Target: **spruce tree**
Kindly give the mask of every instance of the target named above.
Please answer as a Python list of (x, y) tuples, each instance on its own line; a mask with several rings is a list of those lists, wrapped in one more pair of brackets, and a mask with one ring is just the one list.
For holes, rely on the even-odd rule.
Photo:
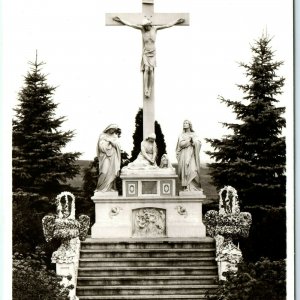
[(60, 128), (65, 119), (63, 117), (55, 118), (55, 111), (57, 104), (53, 102), (53, 95), (56, 88), (47, 84), (46, 77), (41, 71), (42, 62), (38, 63), (37, 60), (33, 63), (30, 62), (31, 68), (25, 77), (25, 85), (21, 90), (19, 94), (19, 103), (15, 109), (16, 114), (13, 123), (13, 190), (21, 189), (26, 192), (33, 192), (42, 195), (47, 195), (59, 192), (61, 184), (66, 183), (67, 179), (71, 179), (79, 173), (79, 167), (76, 163), (76, 159), (79, 157), (80, 153), (62, 153), (62, 149), (74, 137), (74, 131), (69, 131), (63, 132)]
[(80, 153), (62, 153), (62, 149), (74, 136), (73, 130), (64, 132), (60, 129), (61, 125), (64, 121), (63, 117), (55, 118), (55, 110), (57, 107), (52, 98), (56, 88), (47, 84), (45, 75), (41, 73), (42, 62), (38, 63), (36, 58), (35, 63), (30, 63), (31, 67), (25, 78), (25, 84), (19, 94), (19, 102), (15, 109), (16, 114), (13, 120), (13, 143), (12, 164), (13, 186), (13, 250), (18, 252), (25, 253), (28, 251), (33, 251), (36, 246), (45, 242), (44, 239), (41, 222), (42, 218), (46, 213), (55, 212), (55, 206), (51, 200), (61, 191), (70, 188), (65, 186), (67, 180), (72, 178), (79, 173), (80, 169), (75, 160), (79, 157)]
[[(135, 160), (140, 152), (141, 148), (141, 143), (143, 140), (143, 109), (139, 108), (138, 112), (135, 119), (135, 131), (133, 135), (133, 142), (134, 144), (130, 160), (131, 162)], [(163, 133), (162, 132), (160, 124), (156, 121), (155, 120), (154, 128), (155, 126), (156, 142), (158, 151), (156, 160), (157, 164), (159, 164), (161, 159), (161, 156), (166, 153), (166, 145)]]
[(270, 45), (271, 39), (265, 34), (250, 47), (253, 54), (251, 63), (239, 63), (246, 70), (245, 74), (250, 83), (238, 85), (245, 95), (241, 101), (233, 101), (220, 97), (221, 101), (231, 108), (236, 115), (238, 123), (223, 123), (224, 126), (231, 130), (234, 134), (229, 134), (220, 139), (206, 139), (215, 150), (207, 152), (216, 162), (209, 164), (214, 183), (219, 188), (228, 185), (234, 186), (238, 191), (239, 197), (244, 205), (279, 205), (285, 202), (285, 156), (286, 150), (285, 139), (282, 135), (282, 130), (286, 123), (282, 115), (286, 108), (275, 106), (278, 102), (277, 96), (282, 93), (281, 89), (284, 84), (284, 78), (277, 76), (276, 72), (283, 63), (282, 61), (274, 61), (274, 54)]

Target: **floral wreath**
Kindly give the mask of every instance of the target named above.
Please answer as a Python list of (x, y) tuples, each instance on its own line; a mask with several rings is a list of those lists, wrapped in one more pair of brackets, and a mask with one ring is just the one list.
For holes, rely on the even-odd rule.
[(226, 207), (224, 206), (225, 202), (224, 204), (223, 194), (224, 190), (226, 193), (226, 199), (230, 194), (232, 198), (231, 205), (231, 209), (234, 210), (229, 213), (234, 214), (239, 214), (240, 212), (237, 190), (231, 186), (223, 186), (225, 187), (221, 189), (219, 193), (219, 212), (222, 214), (227, 214)]
[(57, 211), (58, 215), (59, 218), (63, 218), (62, 209), (61, 199), (64, 197), (66, 201), (66, 208), (68, 211), (68, 205), (69, 205), (67, 196), (70, 196), (72, 200), (71, 203), (71, 210), (70, 215), (66, 218), (69, 219), (75, 219), (75, 197), (72, 193), (68, 192), (65, 191), (65, 192), (60, 193), (56, 198)]

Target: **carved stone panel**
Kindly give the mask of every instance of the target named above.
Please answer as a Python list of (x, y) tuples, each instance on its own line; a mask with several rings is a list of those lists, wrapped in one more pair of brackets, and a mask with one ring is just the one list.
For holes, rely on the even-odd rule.
[(173, 193), (173, 189), (172, 180), (162, 180), (161, 182), (160, 180), (161, 190), (161, 195), (172, 195)]
[(141, 208), (132, 210), (133, 226), (133, 237), (166, 237), (166, 209), (153, 208), (149, 207), (150, 208)]
[(126, 196), (129, 197), (134, 197), (138, 196), (138, 182), (136, 181), (130, 181), (126, 182)]

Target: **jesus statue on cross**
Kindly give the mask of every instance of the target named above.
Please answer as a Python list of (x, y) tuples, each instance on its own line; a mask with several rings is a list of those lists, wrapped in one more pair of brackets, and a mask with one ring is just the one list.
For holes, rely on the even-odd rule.
[(159, 30), (171, 27), (175, 25), (184, 23), (186, 19), (180, 18), (167, 24), (163, 25), (152, 25), (151, 20), (145, 17), (142, 23), (142, 25), (136, 24), (131, 23), (125, 20), (124, 20), (117, 16), (112, 19), (121, 24), (126, 25), (133, 28), (141, 30), (143, 42), (143, 51), (141, 65), (141, 70), (143, 73), (144, 87), (144, 91), (145, 97), (149, 98), (150, 97), (154, 80), (154, 69), (156, 66), (156, 50), (155, 46), (156, 34), (157, 30)]
[(106, 25), (108, 26), (125, 25), (140, 30), (142, 34), (143, 46), (141, 69), (143, 76), (143, 137), (145, 138), (155, 131), (154, 125), (155, 123), (155, 99), (154, 95), (155, 89), (154, 70), (156, 66), (156, 47), (155, 43), (157, 30), (171, 27), (175, 25), (184, 26), (189, 25), (189, 13), (154, 13), (154, 0), (142, 0), (142, 13), (106, 13)]

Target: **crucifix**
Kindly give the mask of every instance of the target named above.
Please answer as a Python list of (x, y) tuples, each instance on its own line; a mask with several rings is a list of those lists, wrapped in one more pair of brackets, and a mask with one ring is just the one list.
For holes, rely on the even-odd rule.
[(125, 25), (140, 30), (142, 34), (143, 45), (143, 49), (141, 65), (141, 70), (143, 74), (143, 138), (145, 139), (149, 134), (154, 133), (155, 112), (154, 99), (154, 70), (156, 66), (156, 55), (155, 42), (157, 30), (168, 28), (177, 25), (189, 25), (189, 13), (154, 13), (154, 0), (142, 0), (142, 13), (106, 13), (106, 25), (110, 26), (119, 25)]

